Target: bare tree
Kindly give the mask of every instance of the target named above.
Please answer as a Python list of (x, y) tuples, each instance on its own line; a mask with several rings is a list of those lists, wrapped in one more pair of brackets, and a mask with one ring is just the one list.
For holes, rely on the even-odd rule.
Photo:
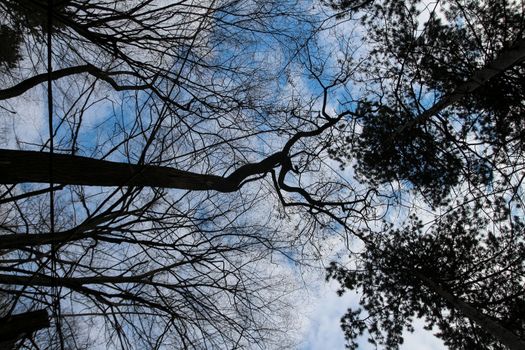
[[(343, 81), (347, 71), (328, 74), (311, 61), (318, 57), (307, 50), (315, 41), (317, 18), (304, 14), (306, 4), (277, 1), (223, 1), (165, 3), (161, 1), (5, 1), (0, 6), (2, 25), (18, 35), (12, 41), (18, 53), (1, 72), (9, 84), (0, 91), (2, 116), (26, 117), (28, 99), (39, 108), (32, 120), (44, 119), (49, 131), (38, 129), (36, 138), (17, 133), (9, 149), (0, 150), (0, 183), (4, 184), (0, 200), (0, 290), (8, 296), (8, 314), (46, 307), (53, 314), (50, 332), (26, 340), (21, 346), (32, 347), (48, 340), (58, 348), (81, 347), (95, 341), (122, 348), (217, 348), (284, 347), (278, 316), (286, 307), (287, 282), (266, 269), (262, 262), (274, 259), (277, 253), (300, 261), (300, 248), (323, 235), (364, 217), (373, 193), (320, 173), (320, 167), (331, 167), (323, 139), (337, 137), (336, 126), (353, 112), (329, 110), (329, 94)], [(295, 96), (297, 90), (288, 86), (289, 76), (298, 73), (313, 76), (314, 96)], [(303, 219), (292, 226), (288, 222), (296, 215)], [(103, 337), (94, 330), (104, 328)]]

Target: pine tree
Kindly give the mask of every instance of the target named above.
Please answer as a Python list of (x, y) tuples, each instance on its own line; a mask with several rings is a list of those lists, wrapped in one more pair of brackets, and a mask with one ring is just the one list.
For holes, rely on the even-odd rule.
[(341, 285), (340, 293), (349, 290), (356, 290), (360, 296), (360, 309), (348, 311), (341, 321), (350, 349), (357, 349), (357, 338), (366, 331), (372, 344), (383, 345), (388, 349), (398, 349), (403, 342), (402, 330), (413, 330), (412, 323), (415, 317), (423, 318), (428, 329), (435, 327), (439, 330), (437, 334), (450, 349), (522, 349), (525, 344), (525, 295), (522, 284), (525, 277), (525, 226), (520, 218), (504, 213), (495, 221), (486, 216), (487, 207), (478, 203), (472, 207), (448, 208), (450, 212), (431, 225), (424, 225), (415, 215), (400, 229), (385, 223), (385, 231), (373, 235), (373, 243), (369, 243), (365, 252), (355, 258), (349, 268), (334, 263), (328, 269), (328, 276), (339, 281)]

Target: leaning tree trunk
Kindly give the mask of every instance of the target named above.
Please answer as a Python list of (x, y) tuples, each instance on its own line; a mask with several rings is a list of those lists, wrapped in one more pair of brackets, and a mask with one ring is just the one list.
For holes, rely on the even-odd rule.
[(0, 153), (0, 184), (33, 183), (51, 183), (67, 185), (114, 186), (136, 186), (173, 188), (191, 190), (213, 190), (221, 192), (232, 192), (238, 190), (242, 182), (249, 176), (266, 173), (282, 162), (283, 152), (278, 152), (257, 163), (243, 165), (227, 177), (189, 172), (168, 167), (114, 162), (64, 154), (52, 154), (43, 152), (10, 150), (2, 149)]
[(427, 287), (447, 301), (457, 310), (474, 322), (501, 343), (513, 350), (521, 350), (525, 349), (525, 341), (496, 321), (492, 319), (467, 303), (458, 298), (437, 283), (417, 271), (415, 274)]
[(398, 135), (402, 132), (410, 129), (417, 125), (425, 122), (444, 109), (459, 101), (467, 95), (472, 93), (477, 89), (483, 86), (490, 80), (521, 62), (525, 61), (525, 39), (520, 39), (512, 46), (506, 49), (493, 61), (474, 73), (468, 80), (458, 87), (450, 94), (445, 95), (438, 102), (418, 116), (400, 127), (393, 135)]

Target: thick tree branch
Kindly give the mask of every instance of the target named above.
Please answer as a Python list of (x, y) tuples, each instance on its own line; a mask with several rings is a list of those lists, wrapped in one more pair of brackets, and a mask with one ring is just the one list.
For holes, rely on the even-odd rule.
[(0, 348), (5, 349), (14, 349), (14, 342), (20, 338), (20, 337), (30, 335), (37, 330), (49, 327), (50, 323), (48, 314), (46, 310), (42, 309), (40, 310), (31, 311), (19, 314), (7, 316), (0, 319)]
[[(127, 86), (119, 85), (110, 75), (125, 74), (133, 74), (130, 72), (106, 72), (90, 64), (80, 66), (70, 67), (53, 71), (51, 74), (51, 80), (57, 80), (64, 77), (83, 73), (87, 73), (108, 83), (116, 90), (140, 90), (147, 89), (149, 85), (125, 85)], [(43, 73), (34, 76), (6, 89), (0, 90), (0, 100), (12, 98), (20, 95), (24, 93), (28, 90), (48, 80), (48, 73)]]

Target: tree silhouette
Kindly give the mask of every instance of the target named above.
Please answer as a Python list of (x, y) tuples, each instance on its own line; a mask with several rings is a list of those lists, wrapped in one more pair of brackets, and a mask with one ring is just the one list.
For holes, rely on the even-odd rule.
[[(83, 348), (85, 344), (124, 348), (208, 348), (287, 347), (286, 332), (279, 322), (284, 320), (288, 282), (264, 264), (281, 256), (298, 261), (308, 258), (306, 244), (316, 244), (317, 238), (363, 216), (373, 192), (353, 190), (352, 184), (330, 181), (318, 170), (328, 159), (320, 140), (332, 134), (338, 122), (351, 115), (352, 111), (330, 111), (327, 97), (340, 83), (337, 73), (315, 70), (306, 48), (317, 40), (314, 29), (319, 22), (295, 2), (269, 1), (240, 2), (227, 0), (203, 2), (121, 1), (35, 1), (5, 1), (0, 4), (2, 20), (20, 35), (19, 56), (4, 75), (6, 83), (0, 91), (1, 114), (22, 120), (31, 114), (36, 124), (45, 116), (48, 133), (39, 129), (35, 138), (18, 131), (8, 148), (0, 150), (0, 205), (0, 282), (9, 315), (45, 308), (51, 315), (51, 327), (18, 345)], [(315, 75), (319, 96), (295, 98), (296, 90), (287, 85), (297, 64), (301, 73)]]
[[(348, 289), (362, 289), (362, 304), (369, 317), (365, 322), (352, 310), (343, 324), (351, 348), (366, 327), (374, 342), (396, 349), (413, 316), (424, 316), (450, 347), (520, 347), (523, 340), (522, 300), (523, 226), (520, 218), (523, 186), (523, 67), (525, 59), (522, 6), (514, 1), (481, 2), (444, 0), (429, 4), (416, 0), (321, 1), (323, 9), (309, 2), (212, 0), (201, 2), (82, 0), (0, 2), (0, 34), (7, 53), (0, 53), (0, 73), (5, 83), (0, 90), (0, 119), (14, 127), (0, 152), (0, 289), (8, 316), (46, 309), (51, 315), (51, 326), (17, 345), (83, 348), (89, 344), (126, 348), (207, 348), (288, 347), (283, 327), (288, 281), (268, 267), (281, 258), (298, 263), (321, 260), (323, 237), (360, 238), (364, 252), (351, 255), (354, 267), (332, 266), (328, 272)], [(396, 215), (411, 217), (405, 227), (387, 222)], [(337, 20), (354, 27), (340, 38)], [(436, 221), (421, 224), (422, 209)], [(386, 228), (378, 231), (377, 220), (384, 219)]]
[[(330, 146), (330, 155), (344, 166), (352, 164), (360, 180), (387, 196), (385, 216), (389, 219), (384, 230), (364, 230), (360, 236), (366, 238), (364, 252), (358, 256), (351, 255), (352, 262), (346, 267), (332, 265), (328, 274), (342, 283), (342, 289), (356, 289), (363, 293), (361, 304), (365, 312), (351, 309), (341, 322), (351, 349), (357, 347), (357, 338), (367, 330), (373, 342), (392, 348), (400, 347), (403, 329), (411, 330), (413, 317), (424, 317), (429, 328), (439, 327), (439, 335), (449, 347), (457, 349), (470, 348), (523, 348), (523, 319), (514, 315), (523, 309), (522, 260), (523, 229), (521, 224), (523, 153), (523, 68), (525, 57), (522, 3), (513, 1), (438, 1), (331, 1), (326, 3), (339, 11), (338, 17), (362, 22), (367, 34), (362, 40), (370, 47), (367, 58), (355, 80), (361, 83), (364, 95), (357, 105), (355, 121), (342, 128), (342, 137)], [(398, 216), (412, 218), (404, 228), (399, 228)]]
[(395, 350), (403, 343), (402, 330), (413, 330), (411, 323), (415, 317), (424, 318), (428, 329), (439, 328), (437, 336), (443, 339), (446, 345), (452, 349), (476, 348), (481, 349), (520, 349), (525, 344), (524, 293), (521, 283), (524, 272), (524, 227), (520, 218), (506, 213), (495, 222), (486, 216), (487, 207), (478, 202), (473, 208), (462, 207), (450, 211), (428, 227), (414, 215), (404, 227), (398, 229), (388, 228), (383, 233), (374, 235), (375, 240), (361, 256), (355, 258), (353, 267), (346, 268), (333, 263), (328, 270), (329, 276), (339, 281), (341, 285), (340, 294), (347, 290), (359, 290), (362, 309), (351, 310), (342, 318), (342, 326), (349, 343), (349, 348), (357, 348), (356, 338), (367, 331), (369, 335), (369, 341)]
[[(363, 78), (370, 82), (368, 96), (362, 100), (360, 109), (362, 130), (361, 134), (347, 137), (352, 140), (351, 146), (337, 145), (331, 151), (340, 159), (357, 157), (356, 170), (374, 184), (405, 180), (425, 195), (430, 203), (441, 205), (452, 188), (465, 180), (476, 186), (485, 186), (501, 168), (495, 164), (514, 162), (509, 156), (522, 149), (523, 62), (525, 58), (525, 42), (523, 38), (523, 14), (519, 4), (509, 1), (482, 3), (466, 1), (441, 1), (420, 9), (421, 1), (386, 1), (382, 2), (367, 2), (358, 14), (370, 33), (369, 40), (373, 48), (369, 65), (363, 67)], [(348, 10), (348, 16), (355, 12), (352, 7), (353, 2), (343, 2), (339, 5)], [(422, 19), (422, 10), (428, 18)]]
[(13, 68), (16, 64), (20, 58), (19, 54), (20, 34), (6, 25), (0, 24), (0, 39), (2, 43), (2, 52), (0, 55), (0, 62), (4, 71), (7, 68)]

